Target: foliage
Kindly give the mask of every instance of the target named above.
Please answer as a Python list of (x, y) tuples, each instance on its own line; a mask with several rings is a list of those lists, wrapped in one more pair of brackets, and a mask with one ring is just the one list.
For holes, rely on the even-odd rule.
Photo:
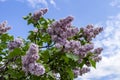
[[(33, 14), (29, 13), (28, 15), (23, 17), (27, 22), (28, 25), (32, 25), (35, 29), (30, 31), (28, 36), (27, 39), (23, 39), (19, 38), (18, 39), (14, 39), (14, 37), (5, 32), (10, 29), (5, 30), (6, 25), (0, 24), (0, 80), (72, 80), (80, 75), (81, 76), (83, 76), (81, 75), (90, 71), (90, 67), (92, 67), (96, 68), (96, 62), (100, 62), (101, 58), (100, 54), (102, 50), (102, 48), (98, 48), (94, 49), (94, 46), (92, 40), (94, 38), (103, 30), (101, 27), (94, 28), (94, 26), (92, 25), (88, 25), (84, 28), (79, 29), (71, 25), (71, 23), (73, 19), (73, 17), (69, 16), (65, 18), (58, 21), (56, 21), (53, 19), (44, 18), (43, 16), (47, 11), (47, 9), (41, 9)], [(30, 65), (32, 64), (32, 71), (29, 69), (31, 69)], [(40, 71), (38, 71), (36, 67), (38, 67)], [(45, 70), (45, 72), (43, 71), (41, 70)]]

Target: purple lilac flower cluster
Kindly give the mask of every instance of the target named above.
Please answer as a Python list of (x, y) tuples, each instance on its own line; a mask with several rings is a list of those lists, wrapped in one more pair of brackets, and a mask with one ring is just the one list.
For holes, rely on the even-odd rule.
[(14, 48), (18, 48), (23, 44), (23, 40), (20, 38), (16, 38), (15, 40), (8, 43), (8, 48), (10, 51), (14, 49)]
[(44, 9), (41, 9), (35, 12), (32, 17), (35, 21), (38, 21), (40, 18), (41, 17), (46, 13), (47, 13), (48, 9), (46, 8), (42, 8)]
[(40, 59), (39, 58), (38, 50), (39, 52), (39, 50), (37, 45), (33, 43), (31, 43), (30, 47), (25, 56), (22, 57), (22, 61), (23, 67), (22, 68), (26, 73), (27, 74), (29, 72), (32, 74), (39, 76), (44, 74), (45, 73), (45, 69), (44, 66), (36, 62), (36, 60)]
[[(55, 22), (48, 27), (47, 31), (50, 35), (53, 42), (54, 40), (55, 44), (56, 42), (55, 47), (60, 48), (62, 48), (63, 51), (68, 53), (72, 52), (75, 55), (77, 55), (81, 58), (78, 61), (79, 64), (81, 64), (84, 58), (90, 53), (92, 53), (93, 56), (90, 58), (96, 62), (99, 62), (101, 60), (101, 56), (99, 56), (102, 50), (102, 48), (98, 48), (93, 51), (92, 51), (94, 48), (94, 44), (91, 42), (89, 41), (93, 40), (91, 39), (96, 37), (96, 35), (97, 35), (104, 29), (100, 27), (94, 28), (93, 25), (87, 25), (87, 27), (85, 28), (81, 28), (79, 32), (78, 28), (75, 28), (71, 26), (71, 22), (73, 21), (73, 17), (69, 16), (65, 18)], [(90, 62), (89, 61), (85, 61), (87, 62), (85, 63), (87, 67), (84, 67), (80, 69), (79, 68), (73, 69), (74, 75), (76, 76), (81, 75), (90, 71), (89, 67), (91, 66)], [(75, 40), (69, 39), (74, 36), (78, 33), (81, 32), (82, 30), (81, 36), (82, 34), (83, 40), (86, 40), (86, 43), (85, 44), (81, 44), (81, 41), (77, 40)]]
[(77, 77), (80, 75), (82, 75), (88, 72), (90, 72), (90, 68), (86, 67), (82, 67), (84, 68), (77, 68), (73, 69), (73, 72), (76, 78)]
[(73, 21), (73, 17), (71, 16), (69, 16), (65, 18), (55, 22), (48, 27), (47, 31), (51, 36), (52, 40), (56, 43), (56, 47), (59, 48), (65, 46), (66, 50), (68, 51), (70, 51), (66, 49), (68, 49), (72, 46), (71, 45), (75, 44), (72, 42), (75, 42), (76, 45), (75, 46), (81, 45), (80, 44), (80, 43), (76, 41), (69, 41), (68, 38), (69, 38), (75, 35), (79, 32), (78, 28), (71, 27), (71, 22)]
[(65, 18), (55, 22), (48, 27), (47, 31), (51, 36), (53, 41), (57, 42), (55, 43), (61, 43), (59, 44), (64, 45), (67, 40), (67, 38), (74, 36), (75, 34), (79, 32), (78, 28), (75, 28), (71, 27), (71, 22), (73, 21), (73, 17), (71, 16), (69, 16)]
[(53, 41), (56, 42), (56, 45), (55, 45), (57, 48), (64, 47), (64, 51), (67, 52), (73, 52), (73, 53), (78, 55), (82, 55), (82, 56), (86, 54), (86, 52), (92, 50), (94, 47), (94, 45), (92, 44), (81, 45), (80, 41), (72, 40), (68, 40), (69, 37), (73, 37), (75, 35), (79, 32), (78, 28), (71, 27), (71, 22), (73, 21), (73, 17), (69, 16), (64, 19), (59, 20), (61, 21), (57, 21), (52, 24), (48, 27), (47, 32), (50, 34)]
[(5, 22), (0, 23), (0, 34), (3, 34), (12, 28), (7, 26), (7, 21), (3, 21)]
[(94, 48), (93, 54), (94, 52), (94, 56), (92, 56), (92, 59), (97, 62), (99, 62), (102, 58), (100, 55), (103, 49), (104, 48), (96, 48), (95, 50)]
[(84, 38), (85, 36), (87, 41), (91, 41), (93, 37), (94, 38), (95, 38), (97, 34), (98, 35), (102, 30), (103, 32), (103, 28), (101, 27), (94, 28), (94, 26), (92, 25), (87, 25), (86, 28), (81, 28), (81, 29), (83, 32), (82, 36), (83, 34)]

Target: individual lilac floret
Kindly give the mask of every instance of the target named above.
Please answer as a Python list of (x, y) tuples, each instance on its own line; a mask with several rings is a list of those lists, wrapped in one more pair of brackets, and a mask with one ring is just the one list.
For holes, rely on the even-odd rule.
[(26, 55), (22, 57), (22, 64), (23, 64), (22, 68), (26, 73), (27, 74), (29, 72), (32, 74), (39, 76), (44, 74), (45, 72), (45, 68), (40, 64), (36, 63), (36, 62), (39, 58), (38, 50), (39, 50), (37, 45), (33, 43), (31, 43), (29, 49), (26, 54)]
[(37, 11), (32, 15), (34, 16), (32, 16), (35, 21), (38, 21), (40, 18), (41, 17), (46, 13), (47, 13), (48, 9), (46, 8), (42, 9), (41, 9)]
[(15, 40), (8, 43), (8, 48), (9, 50), (13, 50), (14, 48), (18, 48), (23, 44), (23, 40), (20, 38), (16, 38)]
[(0, 34), (3, 34), (12, 28), (7, 26), (7, 21), (3, 21), (5, 22), (0, 23)]

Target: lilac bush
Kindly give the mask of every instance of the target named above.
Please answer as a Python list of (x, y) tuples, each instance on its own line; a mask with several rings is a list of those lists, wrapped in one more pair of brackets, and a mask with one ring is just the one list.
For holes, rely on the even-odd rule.
[(0, 79), (3, 80), (71, 80), (88, 72), (90, 72), (90, 67), (92, 67), (96, 68), (96, 63), (100, 61), (102, 58), (101, 53), (103, 49), (99, 47), (97, 48), (94, 47), (94, 42), (93, 44), (92, 39), (96, 37), (99, 33), (103, 31), (103, 27), (94, 27), (94, 25), (88, 25), (85, 27), (79, 28), (72, 25), (72, 21), (75, 19), (71, 16), (68, 16), (64, 18), (57, 21), (53, 20), (55, 19), (44, 18), (43, 15), (47, 13), (48, 9), (46, 8), (42, 9), (23, 17), (26, 21), (27, 21), (28, 25), (33, 25), (34, 29), (30, 31), (28, 36), (27, 39), (18, 38), (14, 39), (14, 38), (15, 37), (10, 35), (6, 32), (11, 28), (6, 25), (6, 22), (1, 23), (0, 26), (0, 75)]

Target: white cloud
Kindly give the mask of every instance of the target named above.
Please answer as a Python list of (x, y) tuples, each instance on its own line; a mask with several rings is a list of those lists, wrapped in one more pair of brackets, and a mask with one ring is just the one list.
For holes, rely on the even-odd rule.
[(120, 7), (120, 0), (114, 0), (109, 4), (114, 7), (115, 6), (116, 7)]
[[(81, 77), (78, 78), (78, 80), (80, 79), (85, 80), (94, 80), (92, 79), (99, 80), (104, 80), (101, 78), (103, 78), (107, 77), (108, 79), (106, 80), (120, 80), (120, 60), (119, 62), (120, 58), (120, 14), (119, 14), (115, 16), (110, 16), (106, 22), (106, 24), (105, 22), (106, 27), (104, 27), (104, 32), (101, 34), (100, 34), (98, 38), (95, 42), (96, 46), (100, 46), (104, 47), (104, 50), (102, 54), (103, 58), (101, 62), (97, 64), (97, 69), (93, 69), (92, 67), (91, 72), (86, 74)], [(102, 38), (99, 38), (100, 37)]]
[(46, 0), (15, 0), (20, 2), (29, 3), (27, 4), (33, 8), (40, 8), (42, 6), (48, 7), (49, 4), (53, 5), (55, 8), (56, 6), (55, 0), (48, 0), (50, 1)]
[(54, 0), (50, 0), (50, 3), (55, 6), (56, 6), (56, 4)]
[(45, 5), (47, 8), (48, 4), (46, 0), (27, 0), (27, 1), (29, 4), (30, 5), (34, 8), (36, 8), (40, 7), (41, 4)]
[[(56, 9), (60, 9), (58, 8), (57, 8), (55, 0), (48, 0), (50, 1), (46, 0), (14, 0), (16, 1), (24, 3), (26, 3), (33, 8), (40, 8), (41, 6), (48, 7), (49, 4), (53, 5)], [(0, 0), (0, 2), (4, 2), (8, 0)]]

